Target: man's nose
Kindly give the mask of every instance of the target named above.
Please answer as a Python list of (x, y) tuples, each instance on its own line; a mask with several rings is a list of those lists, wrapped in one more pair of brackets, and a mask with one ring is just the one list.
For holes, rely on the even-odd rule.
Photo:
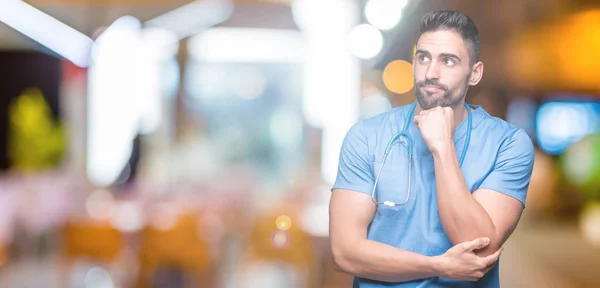
[(439, 67), (435, 61), (432, 61), (427, 68), (426, 73), (426, 79), (430, 80), (433, 79), (439, 79)]

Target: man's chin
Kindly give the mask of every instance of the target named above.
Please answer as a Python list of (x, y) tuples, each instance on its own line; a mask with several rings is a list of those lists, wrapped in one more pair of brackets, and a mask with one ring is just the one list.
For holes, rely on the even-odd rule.
[(440, 105), (437, 104), (439, 103), (427, 101), (419, 101), (419, 106), (424, 110), (428, 110), (433, 108)]
[(431, 109), (438, 106), (442, 106), (440, 102), (435, 99), (429, 98), (433, 96), (424, 95), (417, 98), (418, 100), (419, 105), (422, 109), (427, 110)]

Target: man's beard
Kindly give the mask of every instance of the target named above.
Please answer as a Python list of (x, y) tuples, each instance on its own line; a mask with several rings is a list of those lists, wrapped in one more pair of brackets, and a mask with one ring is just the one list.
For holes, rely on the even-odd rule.
[[(417, 100), (420, 106), (423, 110), (427, 110), (431, 109), (435, 107), (452, 107), (459, 103), (464, 96), (465, 96), (468, 85), (467, 85), (460, 91), (453, 90), (449, 90), (448, 87), (440, 83), (436, 80), (424, 80), (415, 84), (415, 92)], [(426, 91), (422, 91), (421, 88), (425, 86), (432, 86), (442, 90), (443, 94), (441, 98), (436, 98), (432, 97), (433, 92)], [(424, 93), (428, 95), (424, 95)]]

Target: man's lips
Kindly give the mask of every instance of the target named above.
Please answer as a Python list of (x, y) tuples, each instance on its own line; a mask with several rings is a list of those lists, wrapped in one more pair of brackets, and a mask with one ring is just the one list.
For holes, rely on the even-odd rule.
[(423, 86), (422, 85), (422, 89), (428, 92), (436, 92), (443, 91), (443, 89), (439, 87), (435, 86), (427, 85)]

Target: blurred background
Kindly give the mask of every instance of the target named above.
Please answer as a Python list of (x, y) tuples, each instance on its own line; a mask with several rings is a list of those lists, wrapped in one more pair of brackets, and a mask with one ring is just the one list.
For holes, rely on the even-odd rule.
[(499, 1), (451, 0), (117, 0), (0, 0), (0, 255), (0, 287), (328, 287), (350, 287), (352, 278), (333, 270), (328, 242), (328, 202), (343, 136), (354, 122), (414, 101), (411, 61), (421, 16), (433, 9), (457, 9), (471, 16), (481, 32), (481, 59), (486, 66), (483, 81), (469, 92), (468, 101), (524, 129), (535, 143), (536, 157), (525, 214), (501, 258), (501, 287), (600, 287), (600, 80), (600, 2), (593, 0), (521, 0)]

